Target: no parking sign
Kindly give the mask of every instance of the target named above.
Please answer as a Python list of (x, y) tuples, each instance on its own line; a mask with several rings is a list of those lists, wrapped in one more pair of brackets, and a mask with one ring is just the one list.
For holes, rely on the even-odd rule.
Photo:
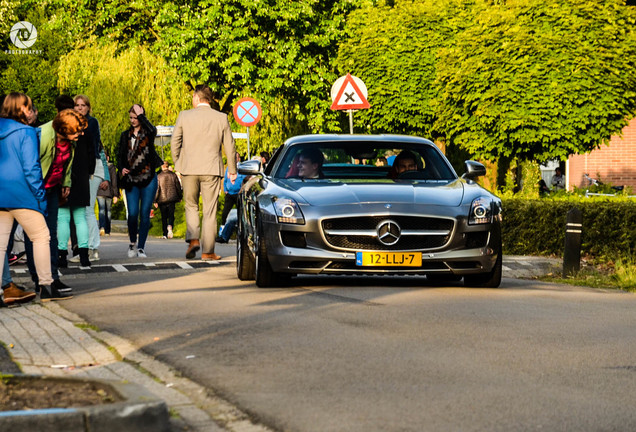
[(244, 97), (237, 102), (233, 108), (233, 112), (236, 122), (243, 126), (247, 127), (247, 131), (246, 135), (247, 141), (247, 152), (248, 160), (250, 157), (250, 150), (249, 127), (257, 124), (261, 120), (262, 110), (260, 104), (255, 99), (248, 97)]
[(261, 118), (262, 112), (260, 104), (254, 98), (245, 97), (240, 99), (233, 109), (234, 119), (241, 125), (248, 127), (253, 126), (258, 123)]

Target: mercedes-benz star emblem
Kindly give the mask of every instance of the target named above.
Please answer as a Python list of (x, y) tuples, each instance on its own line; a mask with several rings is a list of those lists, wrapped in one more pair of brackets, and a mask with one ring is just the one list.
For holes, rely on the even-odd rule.
[(380, 242), (388, 246), (396, 244), (399, 241), (401, 233), (401, 229), (399, 225), (395, 222), (391, 220), (382, 221), (377, 227), (376, 231)]

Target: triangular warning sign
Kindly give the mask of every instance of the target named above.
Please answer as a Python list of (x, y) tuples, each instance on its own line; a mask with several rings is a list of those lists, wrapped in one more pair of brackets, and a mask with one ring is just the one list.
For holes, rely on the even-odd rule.
[(370, 108), (369, 104), (363, 93), (350, 74), (347, 74), (333, 101), (331, 108), (333, 110), (367, 109)]

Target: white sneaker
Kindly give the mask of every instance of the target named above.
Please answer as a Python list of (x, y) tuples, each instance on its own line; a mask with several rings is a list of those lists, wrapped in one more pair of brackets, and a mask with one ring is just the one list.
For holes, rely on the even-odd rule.
[(144, 251), (143, 249), (138, 249), (137, 253), (137, 257), (142, 258), (147, 258), (147, 256)]
[(168, 230), (167, 235), (168, 240), (173, 238), (173, 231), (171, 226), (169, 226), (167, 232)]
[(127, 254), (129, 258), (133, 258), (137, 257), (137, 252), (135, 249), (135, 244), (133, 243), (134, 244), (130, 244), (129, 247)]
[(89, 252), (89, 260), (92, 261), (97, 261), (101, 258), (99, 258), (99, 254), (97, 249), (90, 249)]
[(67, 260), (70, 262), (74, 263), (78, 263), (80, 262), (80, 258), (79, 254)]

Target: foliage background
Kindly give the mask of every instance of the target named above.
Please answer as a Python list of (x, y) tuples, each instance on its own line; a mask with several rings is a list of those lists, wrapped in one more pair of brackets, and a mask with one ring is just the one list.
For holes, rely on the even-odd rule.
[[(114, 118), (135, 100), (144, 102), (154, 123), (173, 124), (178, 110), (187, 107), (186, 94), (196, 83), (207, 82), (216, 92), (220, 109), (229, 114), (236, 99), (249, 95), (261, 101), (264, 120), (250, 131), (254, 151), (275, 149), (287, 137), (301, 133), (346, 131), (347, 115), (330, 110), (329, 90), (336, 78), (349, 72), (364, 79), (372, 109), (356, 112), (356, 132), (414, 134), (432, 137), (445, 149), (460, 172), (462, 160), (472, 156), (506, 165), (515, 159), (542, 161), (591, 150), (617, 135), (636, 111), (636, 11), (623, 0), (369, 0), (259, 0), (212, 0), (184, 2), (161, 0), (25, 0), (18, 2), (0, 1), (4, 36), (0, 47), (9, 48), (7, 32), (12, 19), (28, 19), (38, 27), (40, 55), (1, 55), (2, 91), (19, 90), (28, 92), (41, 108), (43, 121), (51, 119), (53, 98), (62, 91), (84, 93), (96, 98), (93, 105), (109, 145), (125, 124)], [(245, 131), (234, 123), (235, 131)]]
[(191, 107), (191, 96), (188, 89), (174, 69), (168, 66), (163, 58), (157, 56), (144, 47), (133, 47), (119, 50), (116, 43), (91, 43), (80, 49), (73, 50), (61, 58), (59, 68), (59, 92), (70, 94), (86, 94), (90, 98), (94, 116), (100, 121), (102, 142), (112, 156), (116, 155), (116, 150), (121, 132), (129, 128), (128, 113), (133, 104), (139, 103), (145, 108), (147, 116), (154, 125), (172, 125), (180, 111)]

